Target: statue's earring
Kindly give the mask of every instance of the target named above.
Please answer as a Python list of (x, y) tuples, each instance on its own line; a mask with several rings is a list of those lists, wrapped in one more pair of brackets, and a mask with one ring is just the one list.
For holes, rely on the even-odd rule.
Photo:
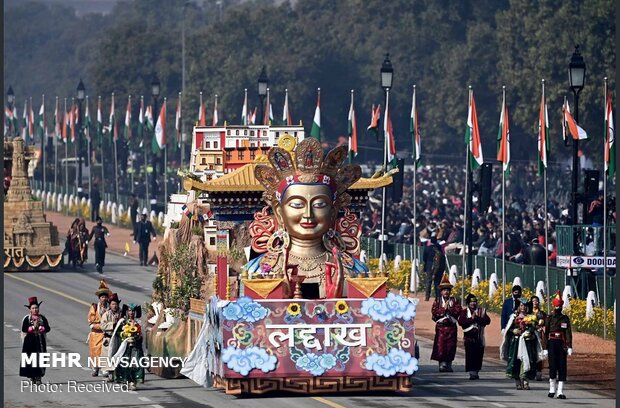
[(346, 245), (339, 232), (331, 228), (322, 236), (323, 244), (327, 250), (331, 252), (335, 246), (340, 252), (346, 251)]
[(290, 238), (288, 233), (283, 229), (278, 229), (271, 235), (267, 243), (267, 251), (272, 254), (281, 254), (284, 250), (289, 248), (290, 244)]

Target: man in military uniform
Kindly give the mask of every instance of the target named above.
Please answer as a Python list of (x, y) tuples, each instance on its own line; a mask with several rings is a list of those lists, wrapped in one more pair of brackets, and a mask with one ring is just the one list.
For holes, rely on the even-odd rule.
[(96, 221), (97, 221), (96, 226), (92, 229), (88, 239), (89, 241), (95, 238), (94, 249), (95, 247), (95, 258), (97, 271), (102, 274), (103, 270), (102, 269), (105, 264), (105, 250), (107, 247), (105, 237), (110, 235), (107, 227), (102, 225), (102, 219), (97, 216)]
[(552, 302), (554, 309), (547, 318), (545, 326), (545, 341), (543, 354), (548, 355), (549, 361), (549, 377), (550, 387), (548, 397), (553, 398), (554, 396), (560, 399), (567, 399), (563, 392), (563, 387), (566, 380), (567, 372), (567, 356), (572, 355), (572, 331), (569, 317), (562, 313), (563, 302), (560, 292), (558, 291)]
[(140, 263), (141, 266), (146, 266), (148, 262), (148, 248), (151, 241), (151, 235), (155, 241), (156, 237), (156, 233), (152, 224), (147, 218), (147, 213), (142, 213), (140, 222), (137, 225), (134, 234), (134, 243), (137, 241), (140, 247), (139, 253)]
[[(108, 298), (111, 292), (104, 279), (101, 279), (99, 287), (95, 293), (98, 298), (98, 302), (91, 304), (88, 314), (88, 319), (90, 331), (88, 336), (89, 356), (94, 359), (101, 356), (104, 337), (104, 333), (101, 327), (101, 318), (108, 309)], [(92, 376), (98, 376), (100, 367), (97, 365), (93, 367)]]

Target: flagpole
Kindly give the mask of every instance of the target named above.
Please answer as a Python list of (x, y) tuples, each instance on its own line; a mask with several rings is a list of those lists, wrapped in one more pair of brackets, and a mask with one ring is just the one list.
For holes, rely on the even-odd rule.
[[(352, 141), (352, 135), (353, 129), (351, 129), (351, 133), (349, 136), (349, 147), (348, 145), (349, 152), (348, 157), (349, 155), (349, 164), (351, 164), (353, 160)], [(354, 91), (352, 88), (351, 93), (351, 106), (350, 110), (349, 115), (351, 115), (351, 109), (353, 108), (354, 96)], [(353, 117), (350, 117), (349, 120), (353, 120)], [(352, 123), (351, 126), (353, 126)]]
[[(99, 94), (98, 99), (98, 106), (97, 121), (98, 120), (101, 112), (101, 134), (99, 135), (100, 139), (101, 159), (101, 171), (102, 175), (101, 184), (101, 198), (105, 203), (105, 180), (104, 149), (103, 125), (103, 119), (101, 109), (101, 97)], [(98, 126), (97, 130), (99, 133), (99, 121)]]
[[(65, 140), (64, 138), (65, 156), (65, 177), (64, 194), (68, 194), (68, 164), (67, 160), (68, 156), (68, 141), (69, 137), (67, 134)], [(67, 98), (65, 98), (64, 101), (64, 116), (65, 126), (66, 128), (67, 112), (66, 108), (67, 102)], [(67, 208), (65, 208), (65, 213), (67, 213)], [(68, 129), (67, 132), (69, 131)]]
[[(385, 276), (385, 267), (383, 259), (384, 249), (384, 243), (385, 239), (384, 235), (385, 227), (386, 193), (386, 187), (383, 187), (382, 192), (382, 196), (381, 233), (380, 256), (379, 260), (380, 272), (380, 276)], [(384, 152), (383, 156), (384, 160), (383, 168), (384, 174), (387, 173), (388, 136), (387, 131), (384, 130)], [(384, 123), (384, 129), (388, 129), (387, 128), (389, 109), (389, 89), (386, 89), (385, 93), (386, 101)]]
[[(545, 162), (543, 166), (543, 190), (544, 210), (545, 216), (544, 220), (545, 224), (544, 230), (545, 234), (545, 269), (546, 287), (547, 299), (546, 303), (547, 309), (547, 313), (550, 314), (551, 306), (550, 281), (549, 276), (549, 264), (548, 241), (548, 218), (547, 195), (547, 167), (549, 158), (547, 156), (547, 143), (549, 143), (548, 136), (546, 131), (547, 123), (547, 110), (544, 90), (545, 80), (542, 78), (542, 92), (544, 104), (541, 109), (544, 109), (543, 113), (544, 123), (541, 122), (541, 127), (540, 132), (545, 132), (544, 144), (541, 148), (541, 153), (544, 152)], [(545, 129), (542, 129), (543, 125)]]
[[(416, 223), (417, 217), (416, 194), (417, 165), (416, 155), (418, 154), (416, 142), (417, 134), (416, 130), (417, 126), (417, 116), (413, 118), (415, 120), (413, 132), (413, 166), (413, 232), (412, 269), (409, 286), (409, 290), (414, 292), (417, 296), (417, 279), (416, 281), (416, 285), (414, 285), (414, 276), (417, 272), (417, 236)], [(416, 85), (413, 85), (413, 103), (415, 108), (418, 109), (415, 105), (415, 97)], [(413, 115), (417, 115), (415, 111)]]
[[(464, 207), (463, 232), (462, 266), (461, 277), (462, 281), (461, 296), (461, 305), (464, 306), (464, 300), (465, 292), (464, 294), (465, 280), (466, 259), (467, 245), (467, 230), (468, 220), (467, 213), (468, 215), (469, 193), (469, 183), (470, 173), (469, 152), (469, 143), (466, 144), (466, 179), (465, 184)], [(468, 109), (471, 109), (471, 101), (472, 87), (469, 85)], [(470, 138), (474, 136), (471, 134)]]
[[(603, 338), (607, 339), (607, 175), (605, 169), (607, 162), (607, 155), (609, 139), (609, 123), (607, 102), (608, 98), (608, 91), (607, 76), (604, 79), (604, 97), (606, 129), (604, 131), (605, 139), (603, 144), (604, 148), (603, 161), (604, 161), (603, 170), (603, 220), (603, 260), (604, 262), (603, 269)], [(609, 157), (609, 161), (616, 159)]]
[[(42, 138), (41, 142), (43, 170), (43, 186), (42, 190), (45, 191), (46, 189), (46, 143), (47, 133), (46, 135), (45, 118), (45, 108), (44, 110), (45, 102), (45, 96), (46, 95), (42, 94), (42, 105), (43, 111), (40, 119), (42, 126)], [(48, 200), (44, 200), (44, 207), (47, 201)]]
[[(59, 135), (55, 134), (54, 136), (54, 192), (56, 195), (57, 191), (57, 181), (58, 171), (57, 166), (58, 162), (57, 157), (58, 140), (57, 140)], [(58, 118), (58, 96), (56, 96), (55, 123), (55, 125), (54, 134), (58, 128), (59, 127)]]
[[(505, 215), (506, 211), (505, 202), (505, 171), (503, 162), (506, 158), (502, 157), (502, 247), (503, 245), (502, 254), (502, 302), (505, 298), (505, 292), (506, 270), (506, 256), (505, 252), (506, 248), (505, 241)], [(502, 116), (504, 114), (506, 90), (505, 86), (502, 87), (503, 94), (502, 113), (499, 115), (503, 117), (504, 122), (507, 118)], [(502, 138), (503, 136), (503, 129), (499, 129), (502, 131)]]
[[(89, 165), (88, 191), (88, 196), (91, 201), (91, 207), (92, 205), (92, 177), (93, 173), (92, 170), (91, 145), (90, 122), (90, 113), (88, 107), (89, 99), (86, 95), (86, 109), (89, 113), (88, 123), (86, 125), (85, 132), (87, 136), (87, 151), (88, 153), (86, 158)], [(91, 212), (92, 215), (92, 209)]]
[[(119, 193), (118, 192), (118, 168), (117, 145), (117, 141), (115, 136), (116, 120), (115, 112), (110, 113), (113, 117), (113, 123), (110, 124), (111, 126), (110, 130), (113, 141), (114, 160), (115, 178), (115, 202), (118, 206)], [(115, 110), (114, 96), (114, 92), (112, 92), (112, 108)]]
[[(182, 114), (182, 104), (180, 101), (180, 110), (179, 121), (181, 122), (179, 125), (179, 132), (181, 132), (179, 136), (180, 140), (180, 151), (181, 155), (180, 160), (180, 164), (179, 168), (183, 169), (184, 149), (184, 145), (182, 129), (182, 118), (181, 120)], [(179, 100), (183, 99), (182, 98), (182, 94), (183, 93), (179, 92)], [(165, 158), (165, 162), (167, 163), (166, 160)]]

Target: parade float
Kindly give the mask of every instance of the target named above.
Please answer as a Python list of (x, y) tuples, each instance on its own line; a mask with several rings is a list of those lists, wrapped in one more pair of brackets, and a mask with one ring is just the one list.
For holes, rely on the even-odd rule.
[(52, 270), (57, 269), (61, 266), (63, 249), (60, 245), (57, 227), (47, 221), (43, 209), (43, 202), (33, 197), (29, 183), (29, 176), (38, 162), (39, 152), (34, 146), (26, 146), (22, 138), (18, 137), (11, 140), (4, 140), (4, 173), (5, 177), (4, 216), (4, 253), (3, 266), (5, 271), (32, 270)]
[[(365, 205), (368, 191), (391, 184), (391, 177), (387, 175), (373, 179), (362, 179), (359, 165), (344, 165), (347, 154), (346, 146), (342, 146), (325, 155), (318, 141), (311, 139), (300, 141), (286, 134), (264, 155), (228, 174), (207, 182), (186, 178), (184, 184), (187, 190), (200, 191), (215, 219), (208, 218), (205, 228), (205, 240), (210, 260), (215, 253), (215, 264), (207, 268), (207, 290), (202, 290), (201, 299), (192, 299), (186, 324), (187, 342), (193, 347), (182, 373), (200, 384), (220, 388), (230, 394), (258, 394), (273, 391), (288, 391), (304, 393), (379, 391), (410, 391), (411, 376), (417, 369), (414, 334), (415, 300), (388, 291), (386, 276), (374, 276), (360, 260), (360, 224), (355, 213)], [(252, 214), (252, 222), (242, 222), (248, 214)]]

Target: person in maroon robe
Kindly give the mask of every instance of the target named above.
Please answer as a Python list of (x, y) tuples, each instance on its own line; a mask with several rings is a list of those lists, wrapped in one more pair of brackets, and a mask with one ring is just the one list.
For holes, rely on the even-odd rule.
[(434, 342), (431, 359), (439, 362), (439, 372), (453, 372), (452, 363), (455, 357), (457, 344), (457, 320), (462, 310), (460, 304), (455, 297), (450, 296), (453, 286), (449, 281), (448, 275), (444, 273), (441, 281), (438, 287), (440, 290), (440, 296), (436, 298), (432, 306), (432, 318), (436, 323)]
[(490, 324), (490, 318), (487, 314), (485, 309), (478, 307), (476, 295), (468, 294), (465, 301), (466, 306), (461, 312), (458, 321), (463, 330), (463, 334), (465, 351), (465, 371), (469, 373), (469, 380), (475, 380), (479, 379), (479, 372), (482, 366), (485, 345), (484, 328)]

